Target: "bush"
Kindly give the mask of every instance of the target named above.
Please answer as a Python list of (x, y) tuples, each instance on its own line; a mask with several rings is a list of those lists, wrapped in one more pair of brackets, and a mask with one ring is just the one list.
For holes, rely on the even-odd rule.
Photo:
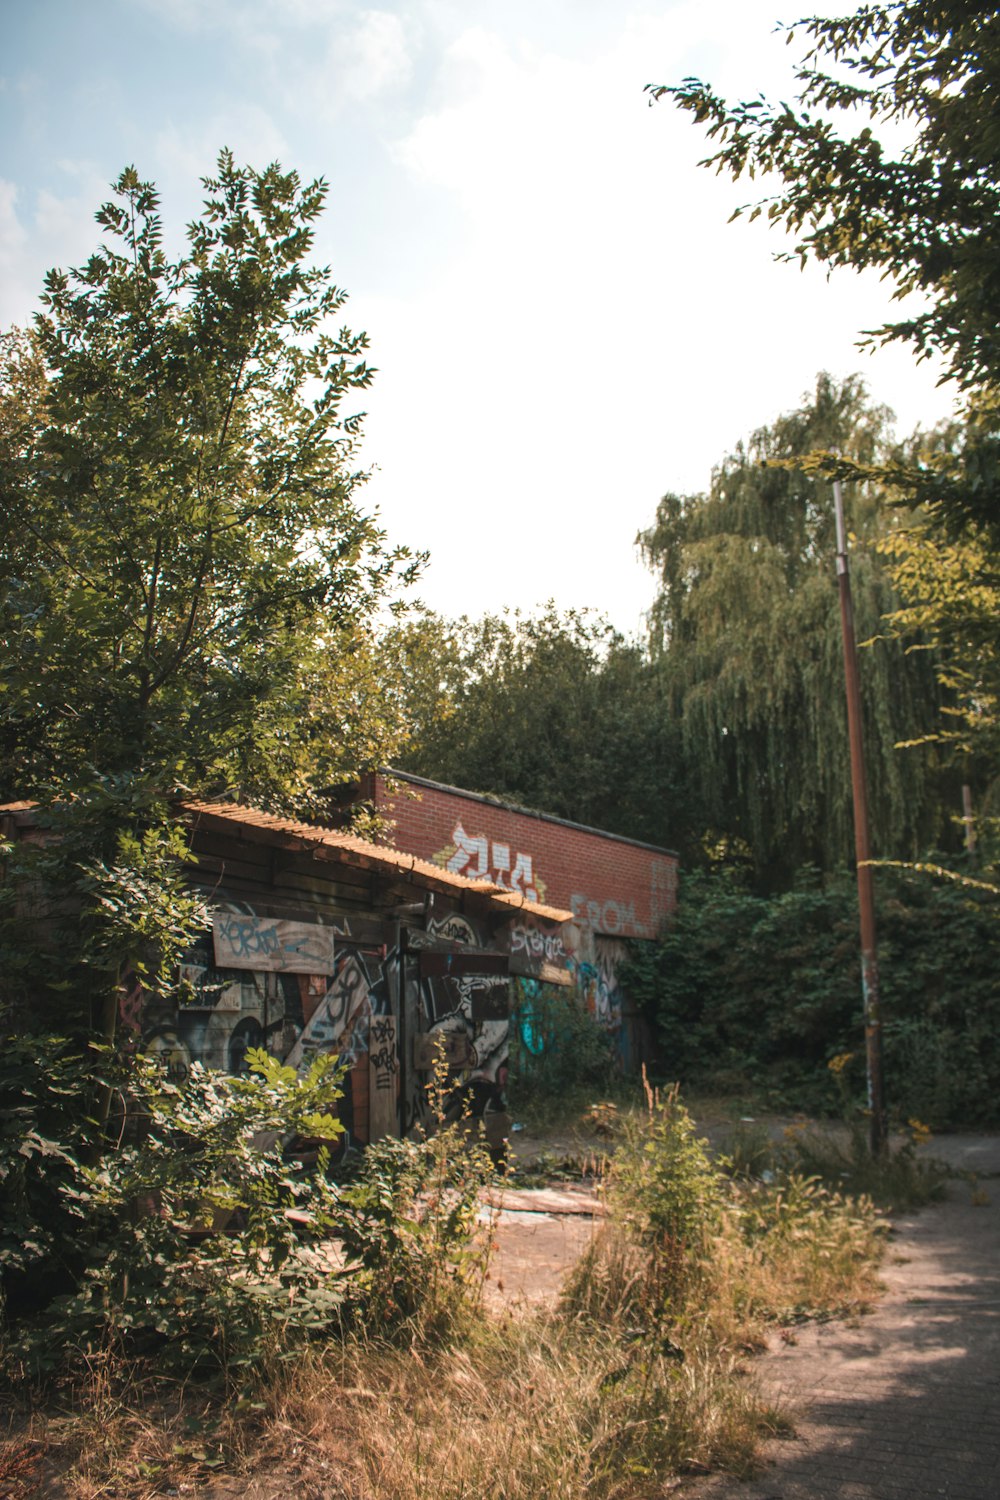
[(327, 1224), (342, 1246), (351, 1275), (347, 1284), (354, 1323), (368, 1333), (384, 1335), (405, 1326), (411, 1334), (443, 1341), (460, 1324), (462, 1312), (478, 1306), (489, 1260), (489, 1233), (478, 1224), (482, 1190), (496, 1173), (486, 1146), (474, 1144), (461, 1124), (451, 1124), (423, 1140), (385, 1138), (364, 1150), (355, 1180), (343, 1188)]
[(731, 1161), (711, 1158), (707, 1143), (696, 1138), (690, 1117), (674, 1089), (662, 1100), (650, 1093), (647, 1115), (639, 1118), (611, 1162), (607, 1182), (609, 1217), (565, 1284), (565, 1313), (604, 1328), (616, 1327), (660, 1350), (669, 1344), (680, 1359), (693, 1338), (726, 1349), (756, 1343), (765, 1324), (858, 1309), (872, 1293), (883, 1228), (869, 1197), (852, 1199), (776, 1159), (765, 1180), (733, 1174)]
[(607, 1093), (618, 1075), (619, 1065), (613, 1036), (596, 1021), (574, 988), (551, 985), (528, 979), (516, 981), (516, 1006), (510, 1022), (510, 1074), (512, 1099), (518, 1111), (535, 1117), (540, 1123), (550, 1124), (554, 1114), (580, 1114), (595, 1088)]
[(6, 1036), (0, 1060), (0, 1304), (11, 1311), (32, 1309), (51, 1299), (54, 1290), (69, 1291), (85, 1265), (92, 1246), (106, 1234), (108, 1226), (92, 1202), (84, 1169), (98, 1148), (100, 1133), (94, 1114), (95, 1090), (104, 1086), (104, 1079), (94, 1077), (94, 1058), (86, 1059), (78, 1045), (62, 1037)]
[[(751, 1091), (772, 1107), (828, 1111), (839, 1103), (826, 1067), (832, 1056), (854, 1053), (850, 1082), (860, 1095), (863, 1078), (861, 994), (856, 890), (849, 880), (820, 887), (806, 879), (801, 888), (769, 899), (750, 894), (723, 877), (689, 877), (674, 927), (660, 943), (636, 945), (622, 979), (658, 1027), (664, 1073), (690, 1087), (718, 1091)], [(918, 1115), (936, 1128), (1000, 1122), (1000, 997), (995, 978), (1000, 962), (1000, 908), (994, 896), (966, 888), (933, 885), (927, 878), (879, 872), (878, 930), (887, 1094), (898, 1118)]]
[[(150, 1351), (184, 1369), (250, 1364), (266, 1351), (327, 1326), (342, 1296), (325, 1264), (300, 1244), (289, 1209), (327, 1213), (332, 1194), (322, 1179), (297, 1176), (282, 1158), (281, 1141), (293, 1133), (333, 1139), (343, 1127), (328, 1111), (341, 1094), (336, 1058), (318, 1058), (303, 1080), (259, 1049), (247, 1053), (252, 1076), (237, 1079), (194, 1066), (182, 1086), (171, 1083), (153, 1059), (136, 1058), (130, 1072), (122, 1138), (90, 1164), (82, 1157), (95, 1136), (81, 1138), (86, 1095), (72, 1086), (77, 1063), (59, 1053), (60, 1107), (49, 1112), (50, 1137), (35, 1151), (36, 1130), (31, 1117), (23, 1113), (7, 1145), (8, 1154), (26, 1155), (22, 1177), (7, 1171), (4, 1199), (34, 1213), (39, 1232), (29, 1240), (36, 1277), (48, 1280), (47, 1305), (41, 1310), (7, 1303), (12, 1323), (7, 1352), (32, 1371), (54, 1370), (84, 1350), (91, 1356)], [(54, 1043), (43, 1040), (23, 1044), (51, 1060)], [(70, 1290), (52, 1275), (58, 1268), (72, 1274)], [(11, 1088), (9, 1057), (3, 1075)], [(73, 1253), (65, 1246), (76, 1228)]]

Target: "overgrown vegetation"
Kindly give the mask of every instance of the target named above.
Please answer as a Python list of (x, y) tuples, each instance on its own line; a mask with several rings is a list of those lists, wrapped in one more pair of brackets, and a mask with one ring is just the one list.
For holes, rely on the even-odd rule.
[[(345, 1181), (331, 1178), (328, 1148), (344, 1128), (331, 1112), (341, 1094), (336, 1057), (320, 1055), (302, 1077), (256, 1048), (248, 1052), (249, 1077), (232, 1077), (194, 1066), (184, 1083), (172, 1083), (156, 1061), (138, 1057), (129, 1068), (117, 1149), (87, 1163), (89, 1141), (81, 1141), (75, 1064), (51, 1044), (32, 1055), (32, 1045), (11, 1039), (0, 1079), (0, 1305), (6, 1328), (3, 1350), (8, 1378), (74, 1378), (97, 1364), (116, 1369), (148, 1358), (181, 1376), (218, 1376), (231, 1385), (261, 1363), (289, 1359), (306, 1342), (359, 1330), (379, 1337), (405, 1327), (409, 1336), (445, 1340), (483, 1277), (485, 1246), (475, 1247), (481, 1190), (494, 1172), (487, 1152), (464, 1139), (460, 1126), (440, 1128), (428, 1141), (386, 1139), (370, 1148)], [(309, 1169), (282, 1150), (285, 1143), (303, 1138), (324, 1143)]]
[[(651, 1496), (669, 1475), (721, 1467), (735, 1474), (752, 1473), (761, 1436), (782, 1431), (782, 1417), (758, 1397), (745, 1360), (773, 1325), (863, 1308), (872, 1294), (882, 1228), (868, 1199), (852, 1201), (793, 1171), (765, 1181), (740, 1175), (711, 1158), (675, 1092), (660, 1100), (650, 1092), (645, 1110), (627, 1114), (608, 1184), (608, 1217), (572, 1276), (558, 1309), (513, 1317), (483, 1308), (491, 1223), (476, 1226), (489, 1163), (463, 1152), (446, 1131), (425, 1142), (384, 1141), (369, 1152), (352, 1182), (305, 1192), (300, 1178), (280, 1185), (276, 1200), (304, 1204), (333, 1243), (295, 1239), (287, 1260), (259, 1261), (261, 1281), (269, 1281), (271, 1337), (246, 1361), (247, 1341), (213, 1344), (214, 1383), (178, 1388), (153, 1379), (140, 1342), (118, 1343), (116, 1359), (93, 1344), (69, 1359), (62, 1376), (103, 1414), (100, 1424), (82, 1417), (63, 1427), (26, 1423), (12, 1455), (62, 1469), (68, 1495), (93, 1497), (111, 1482), (140, 1493), (179, 1475), (274, 1461), (369, 1500), (477, 1495), (529, 1500), (546, 1491), (571, 1499)], [(169, 1185), (160, 1206), (207, 1214), (202, 1195), (215, 1184), (214, 1206), (235, 1207), (233, 1190), (196, 1164), (209, 1161), (187, 1137), (174, 1162), (196, 1161), (183, 1193), (176, 1172), (147, 1174)], [(225, 1234), (187, 1241), (187, 1260), (204, 1268), (231, 1254)], [(267, 1097), (289, 1084), (279, 1069), (256, 1058)], [(288, 1266), (304, 1264), (311, 1280), (288, 1281)], [(244, 1079), (233, 1122), (257, 1084)], [(167, 1093), (175, 1126), (179, 1095)], [(218, 1307), (210, 1301), (201, 1317), (210, 1322)], [(245, 1302), (250, 1282), (231, 1293)]]
[[(803, 881), (798, 889), (770, 898), (754, 895), (731, 879), (689, 877), (684, 885), (676, 923), (659, 945), (637, 945), (624, 979), (659, 1029), (663, 1071), (687, 1087), (751, 1093), (769, 1107), (841, 1112), (839, 1086), (827, 1066), (832, 1058), (854, 1053), (844, 1076), (856, 1099), (863, 1093), (863, 1060), (858, 1043), (862, 1028), (856, 902), (850, 883)], [(997, 899), (987, 891), (932, 882), (926, 877), (881, 873), (877, 885), (886, 1068), (890, 1097), (899, 1118), (919, 1117), (934, 1128), (1000, 1120), (1000, 1000), (995, 979), (1000, 958), (1000, 925)]]
[(540, 1130), (568, 1127), (599, 1098), (631, 1095), (634, 1085), (623, 1078), (613, 1036), (595, 1019), (574, 987), (558, 986), (527, 979), (515, 979), (515, 1005), (511, 1015), (509, 1091), (511, 1105), (519, 1122)]

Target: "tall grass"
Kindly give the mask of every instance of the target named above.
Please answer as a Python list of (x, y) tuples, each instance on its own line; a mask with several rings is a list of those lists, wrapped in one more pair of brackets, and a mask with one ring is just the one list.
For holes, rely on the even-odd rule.
[(609, 1218), (567, 1279), (564, 1297), (566, 1313), (625, 1331), (655, 1328), (678, 1338), (689, 1325), (707, 1328), (722, 1351), (760, 1346), (770, 1323), (860, 1310), (872, 1301), (885, 1226), (868, 1197), (850, 1198), (799, 1172), (768, 1172), (769, 1181), (731, 1175), (696, 1136), (693, 1122), (674, 1089), (661, 1098), (647, 1086), (647, 1114), (629, 1123), (625, 1140), (607, 1170)]
[(330, 1386), (328, 1364), (300, 1366), (274, 1403), (274, 1423), (283, 1430), (308, 1431), (328, 1455), (336, 1451), (346, 1420), (353, 1437), (351, 1464), (363, 1474), (364, 1493), (379, 1500), (577, 1500), (660, 1494), (665, 1476), (722, 1466), (739, 1475), (751, 1472), (761, 1432), (776, 1429), (777, 1419), (759, 1400), (732, 1358), (724, 1362), (696, 1341), (681, 1361), (673, 1349), (624, 1345), (615, 1335), (561, 1320), (538, 1316), (481, 1329), (479, 1337), (460, 1349), (442, 1352), (360, 1343), (341, 1352), (336, 1387)]
[[(848, 1199), (799, 1173), (778, 1174), (770, 1183), (739, 1176), (711, 1157), (675, 1092), (661, 1098), (649, 1090), (646, 1110), (626, 1120), (606, 1181), (608, 1216), (567, 1280), (559, 1306), (543, 1313), (490, 1313), (482, 1305), (483, 1276), (491, 1226), (464, 1250), (471, 1198), (461, 1190), (481, 1170), (474, 1163), (455, 1172), (452, 1145), (445, 1137), (410, 1153), (396, 1144), (372, 1156), (351, 1206), (360, 1217), (353, 1249), (373, 1289), (383, 1269), (391, 1301), (370, 1303), (372, 1316), (347, 1323), (339, 1337), (268, 1362), (235, 1400), (216, 1398), (216, 1425), (198, 1408), (198, 1444), (177, 1440), (199, 1399), (192, 1391), (155, 1421), (150, 1409), (116, 1409), (103, 1434), (86, 1431), (106, 1451), (105, 1461), (80, 1453), (60, 1493), (89, 1500), (100, 1493), (150, 1493), (185, 1473), (206, 1480), (212, 1465), (296, 1471), (295, 1486), (365, 1500), (651, 1500), (672, 1476), (721, 1468), (740, 1477), (754, 1472), (762, 1437), (782, 1430), (782, 1416), (761, 1396), (745, 1358), (775, 1323), (859, 1309), (873, 1295), (882, 1228), (870, 1201)], [(441, 1276), (429, 1275), (425, 1256), (442, 1214)], [(431, 1174), (422, 1187), (414, 1175), (418, 1166)], [(420, 1307), (420, 1285), (426, 1286), (429, 1308)]]

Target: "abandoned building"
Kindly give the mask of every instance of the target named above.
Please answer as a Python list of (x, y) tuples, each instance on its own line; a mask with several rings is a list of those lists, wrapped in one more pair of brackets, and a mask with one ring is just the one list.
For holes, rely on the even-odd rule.
[(370, 804), (393, 825), (393, 844), (451, 873), (493, 882), (541, 909), (543, 903), (570, 910), (572, 924), (547, 939), (536, 929), (515, 940), (534, 945), (534, 955), (565, 964), (596, 1020), (614, 1036), (625, 1070), (635, 1070), (648, 1058), (650, 1043), (647, 1026), (617, 980), (627, 939), (655, 940), (676, 908), (678, 861), (675, 852), (392, 769), (365, 777), (353, 795)]
[[(263, 1046), (293, 1066), (304, 1066), (319, 1052), (337, 1052), (347, 1064), (341, 1111), (347, 1146), (410, 1130), (426, 1107), (426, 1090), (439, 1046), (455, 1081), (461, 1078), (492, 1139), (504, 1133), (503, 1093), (507, 1072), (511, 974), (571, 984), (565, 964), (538, 955), (552, 952), (572, 914), (481, 879), (474, 879), (346, 834), (228, 803), (185, 803), (194, 859), (187, 877), (211, 902), (214, 926), (185, 956), (180, 972), (188, 1000), (161, 1000), (128, 983), (120, 992), (119, 1026), (148, 1052), (159, 1053), (169, 1071), (182, 1078), (194, 1060), (235, 1074), (243, 1070), (248, 1047)], [(0, 831), (9, 839), (37, 837), (34, 812), (28, 803), (0, 807)]]
[[(212, 905), (213, 927), (186, 952), (180, 970), (184, 999), (150, 996), (135, 981), (124, 984), (119, 1001), (119, 1028), (181, 1078), (195, 1061), (233, 1073), (244, 1071), (248, 1048), (261, 1046), (294, 1067), (305, 1067), (318, 1052), (337, 1052), (347, 1065), (341, 1111), (348, 1147), (412, 1129), (425, 1111), (436, 1056), (447, 1065), (449, 1083), (484, 1121), (487, 1135), (495, 1144), (510, 1126), (505, 1104), (512, 1007), (528, 1039), (531, 1008), (543, 985), (574, 991), (616, 1042), (626, 1068), (644, 1059), (649, 1041), (616, 976), (627, 938), (655, 938), (675, 904), (677, 862), (667, 851), (410, 776), (374, 776), (362, 791), (393, 824), (393, 847), (232, 803), (186, 801), (181, 810), (190, 830), (192, 858), (186, 877)], [(0, 831), (8, 840), (39, 837), (30, 803), (0, 807)]]

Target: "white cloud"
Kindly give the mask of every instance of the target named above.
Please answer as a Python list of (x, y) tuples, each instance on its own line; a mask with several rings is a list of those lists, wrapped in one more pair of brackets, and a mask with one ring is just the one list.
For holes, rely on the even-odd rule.
[(94, 249), (100, 234), (93, 217), (101, 202), (108, 196), (107, 185), (90, 162), (66, 162), (59, 164), (74, 186), (70, 192), (62, 195), (46, 190), (37, 191), (29, 201), (11, 183), (0, 181), (0, 326), (26, 323), (37, 308), (45, 274), (52, 266), (66, 267), (83, 263)]
[[(393, 534), (430, 547), (434, 563), (425, 591), (442, 609), (471, 611), (545, 599), (607, 607), (623, 626), (635, 626), (653, 587), (632, 557), (631, 543), (665, 489), (703, 489), (713, 466), (740, 437), (795, 404), (821, 368), (869, 373), (877, 397), (904, 408), (905, 425), (936, 405), (932, 373), (898, 353), (869, 361), (853, 347), (857, 331), (889, 315), (885, 289), (875, 280), (774, 265), (780, 242), (760, 225), (725, 225), (734, 204), (754, 194), (698, 169), (704, 137), (668, 103), (647, 109), (641, 83), (691, 72), (705, 27), (704, 11), (686, 3), (664, 14), (625, 16), (610, 45), (585, 56), (535, 48), (485, 26), (463, 28), (442, 55), (436, 102), (396, 145), (397, 159), (415, 182), (448, 194), (460, 208), (461, 234), (437, 247), (437, 272), (418, 300), (361, 307), (382, 372), (372, 397), (368, 448), (382, 467), (371, 489)], [(777, 67), (758, 15), (731, 6), (716, 16), (711, 73), (728, 89), (744, 70), (767, 86)]]
[(14, 183), (0, 179), (0, 265), (7, 267), (23, 248), (27, 235), (17, 215), (17, 199), (18, 189)]
[[(163, 190), (165, 228), (177, 239), (200, 204), (199, 176), (211, 171), (220, 143), (254, 163), (276, 158), (331, 177), (336, 210), (318, 226), (317, 260), (330, 259), (352, 293), (347, 320), (368, 329), (380, 374), (370, 395), (367, 453), (380, 467), (370, 491), (393, 538), (432, 548), (434, 563), (425, 591), (437, 608), (471, 612), (555, 596), (561, 604), (597, 603), (633, 627), (653, 588), (632, 557), (631, 542), (665, 489), (701, 489), (715, 463), (739, 438), (797, 402), (819, 369), (869, 372), (876, 397), (900, 408), (904, 427), (944, 402), (902, 349), (869, 362), (852, 347), (857, 330), (886, 317), (886, 290), (873, 280), (774, 266), (778, 239), (758, 225), (725, 224), (733, 206), (755, 193), (697, 168), (708, 147), (702, 132), (666, 101), (649, 109), (641, 86), (699, 73), (729, 97), (788, 95), (795, 53), (770, 31), (784, 0), (657, 0), (475, 0), (137, 0), (217, 67), (218, 90), (157, 113), (126, 149)], [(69, 162), (69, 176), (40, 197), (27, 178), (0, 186), (0, 317), (24, 319), (47, 265), (80, 263), (98, 239), (92, 215), (107, 190), (103, 175)]]
[(363, 12), (358, 25), (348, 37), (343, 49), (345, 89), (355, 98), (364, 99), (377, 95), (388, 89), (400, 87), (408, 81), (412, 68), (404, 26), (399, 17), (386, 11), (371, 10)]

